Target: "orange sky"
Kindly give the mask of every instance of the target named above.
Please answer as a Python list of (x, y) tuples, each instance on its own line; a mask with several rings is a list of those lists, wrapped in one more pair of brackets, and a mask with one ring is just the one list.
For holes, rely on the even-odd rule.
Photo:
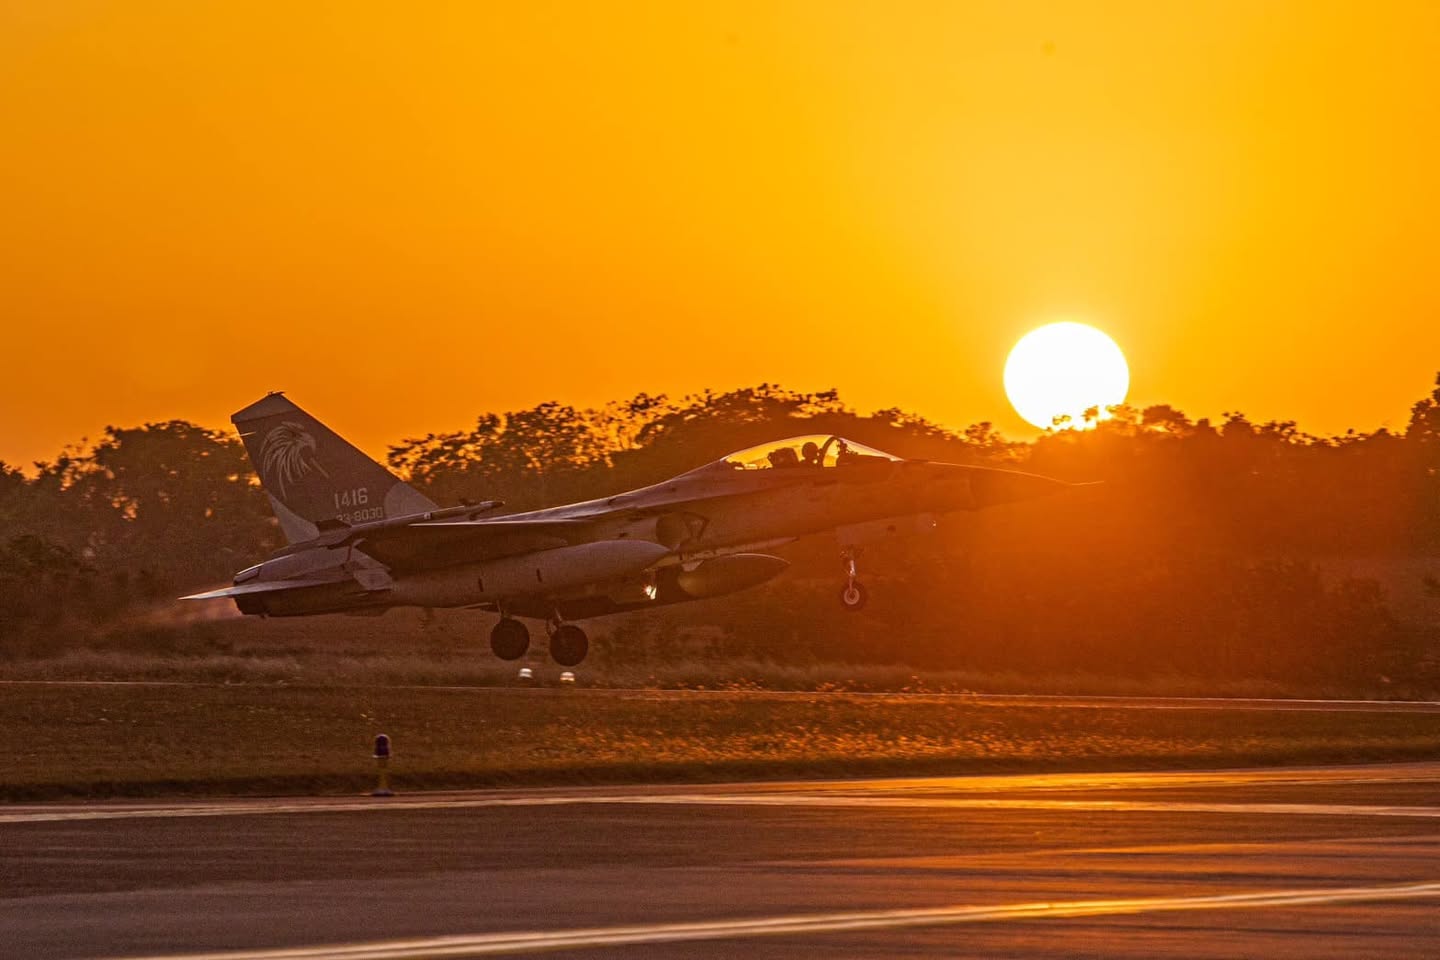
[(102, 428), (181, 416), (215, 426), (266, 389), (281, 389), (375, 453), (405, 434), (464, 427), (480, 411), (777, 382), (802, 390), (834, 386), (861, 410), (897, 405), (957, 426), (988, 418), (1016, 436), (1032, 435), (1002, 395), (1005, 352), (1030, 327), (1063, 317), (1088, 321), (1115, 336), (1132, 362), (1132, 403), (1170, 402), (1199, 417), (1239, 407), (1255, 417), (1294, 417), (1313, 432), (1400, 425), (1440, 368), (1440, 3), (650, 3), (173, 3), (0, 0), (0, 311), (9, 361), (0, 380), (0, 459), (23, 464)]

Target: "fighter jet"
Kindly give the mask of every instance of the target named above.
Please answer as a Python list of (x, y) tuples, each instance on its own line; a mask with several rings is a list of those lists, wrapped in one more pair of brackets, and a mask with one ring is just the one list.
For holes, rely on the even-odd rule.
[(789, 562), (766, 552), (806, 536), (833, 532), (842, 564), (838, 600), (849, 612), (864, 609), (869, 595), (856, 573), (858, 552), (867, 542), (932, 529), (939, 514), (1046, 496), (1072, 485), (1019, 472), (901, 458), (838, 436), (798, 436), (745, 449), (655, 485), (595, 500), (521, 513), (502, 514), (500, 501), (441, 507), (354, 447), (279, 392), (270, 394), (232, 415), (288, 544), (265, 561), (237, 573), (232, 586), (181, 599), (231, 598), (243, 614), (280, 617), (335, 613), (379, 613), (396, 606), (461, 607), (498, 613), (489, 643), (500, 659), (517, 660), (528, 652), (531, 633), (519, 617), (545, 621), (552, 660), (571, 667), (584, 660), (590, 643), (575, 620), (727, 594), (772, 580)]

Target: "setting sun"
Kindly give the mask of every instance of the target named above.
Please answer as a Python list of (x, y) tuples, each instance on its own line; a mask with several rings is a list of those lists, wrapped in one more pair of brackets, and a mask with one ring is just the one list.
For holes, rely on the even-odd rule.
[(1095, 327), (1075, 322), (1057, 322), (1038, 328), (1025, 335), (1010, 352), (1004, 371), (1004, 386), (1011, 404), (1025, 420), (1038, 427), (1051, 427), (1059, 417), (1070, 417), (1069, 425), (1080, 426), (1086, 409), (1097, 407), (1101, 410), (1124, 401), (1129, 387), (1129, 370), (1123, 354), (1113, 339)]

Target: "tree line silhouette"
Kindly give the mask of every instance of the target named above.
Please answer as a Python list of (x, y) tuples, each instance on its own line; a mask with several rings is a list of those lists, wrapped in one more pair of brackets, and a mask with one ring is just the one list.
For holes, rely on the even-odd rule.
[[(902, 662), (928, 667), (1289, 680), (1370, 689), (1381, 683), (1432, 689), (1440, 676), (1440, 381), (1414, 405), (1405, 430), (1315, 437), (1289, 421), (1252, 422), (1239, 412), (1193, 421), (1169, 405), (1087, 412), (1088, 429), (1050, 431), (1031, 443), (1008, 440), (986, 422), (956, 431), (896, 408), (859, 415), (832, 390), (806, 394), (771, 385), (673, 399), (643, 394), (593, 410), (547, 402), (526, 410), (479, 416), (473, 429), (406, 439), (389, 449), (390, 466), (441, 504), (500, 498), (516, 510), (608, 495), (664, 479), (740, 448), (797, 433), (835, 433), (903, 456), (1024, 470), (1075, 481), (1105, 481), (1059, 499), (946, 518), (937, 537), (877, 545), (860, 560), (875, 601), (860, 617), (841, 612), (833, 596), (839, 575), (834, 542), (817, 537), (782, 551), (796, 563), (789, 576), (745, 594), (601, 621), (600, 655), (616, 662), (676, 652), (677, 636), (700, 637), (684, 655), (807, 661)], [(281, 544), (276, 526), (242, 446), (232, 434), (180, 420), (107, 430), (99, 441), (36, 465), (31, 476), (0, 462), (0, 630), (10, 638), (85, 637), (137, 606), (168, 602), (184, 590), (220, 583)], [(1350, 573), (1353, 558), (1417, 558), (1421, 608), (1398, 609), (1385, 584)], [(477, 657), (485, 626), (476, 618)]]

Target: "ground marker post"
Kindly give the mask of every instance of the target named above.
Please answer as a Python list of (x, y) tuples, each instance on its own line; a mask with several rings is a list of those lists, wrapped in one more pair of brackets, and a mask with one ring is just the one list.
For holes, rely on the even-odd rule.
[(386, 734), (382, 733), (375, 736), (373, 756), (377, 763), (378, 773), (378, 781), (376, 789), (372, 791), (371, 796), (376, 797), (389, 797), (394, 795), (389, 786), (388, 764), (391, 754), (391, 746), (390, 739)]

